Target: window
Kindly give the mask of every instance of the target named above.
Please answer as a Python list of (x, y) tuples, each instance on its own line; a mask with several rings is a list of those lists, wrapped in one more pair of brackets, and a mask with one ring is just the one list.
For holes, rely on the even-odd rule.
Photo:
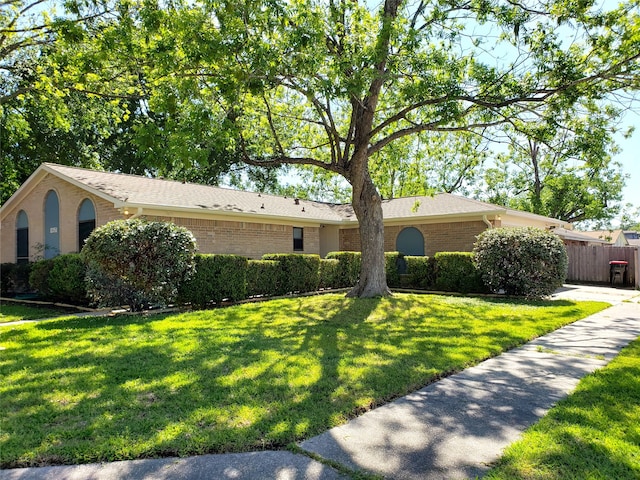
[(82, 249), (84, 243), (96, 226), (95, 213), (95, 209), (93, 204), (90, 199), (85, 199), (81, 205), (78, 214), (78, 252)]
[(303, 234), (303, 228), (297, 227), (293, 227), (293, 250), (296, 251), (304, 251)]
[(58, 196), (55, 191), (51, 190), (46, 195), (44, 209), (45, 214), (44, 249), (44, 259), (52, 258), (58, 255), (60, 251), (59, 236), (59, 203)]
[(396, 250), (408, 256), (424, 256), (425, 252), (425, 244), (423, 235), (416, 227), (405, 227), (399, 234), (396, 240)]
[(16, 259), (17, 263), (28, 263), (29, 259), (29, 237), (28, 216), (22, 209), (18, 214), (16, 222), (16, 242), (17, 250)]

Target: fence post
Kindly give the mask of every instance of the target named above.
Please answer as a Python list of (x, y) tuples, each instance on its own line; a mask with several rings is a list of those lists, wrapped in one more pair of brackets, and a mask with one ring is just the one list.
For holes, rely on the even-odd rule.
[(635, 248), (634, 255), (634, 263), (635, 267), (634, 272), (634, 277), (635, 287), (636, 289), (640, 289), (640, 246), (639, 246)]

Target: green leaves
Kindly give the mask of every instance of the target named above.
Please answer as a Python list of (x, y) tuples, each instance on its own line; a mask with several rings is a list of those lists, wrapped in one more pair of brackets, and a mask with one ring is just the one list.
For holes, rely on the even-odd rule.
[(568, 263), (567, 254), (562, 240), (552, 232), (530, 227), (487, 229), (479, 235), (473, 251), (476, 264), (485, 285), (493, 292), (522, 296), (532, 299), (537, 299), (550, 295), (563, 284), (566, 276)]
[(166, 304), (176, 299), (179, 285), (193, 272), (196, 246), (195, 238), (188, 230), (170, 223), (150, 222), (138, 219), (111, 222), (94, 230), (83, 247), (82, 255), (88, 266), (87, 280), (88, 292), (98, 304), (112, 306), (127, 303), (133, 311), (140, 311), (146, 304), (154, 302)]

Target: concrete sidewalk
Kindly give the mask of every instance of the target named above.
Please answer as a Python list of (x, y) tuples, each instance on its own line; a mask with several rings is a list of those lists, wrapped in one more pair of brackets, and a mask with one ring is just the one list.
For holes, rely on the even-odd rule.
[(523, 431), (538, 420), (559, 400), (572, 391), (583, 376), (605, 365), (626, 345), (640, 335), (640, 305), (633, 303), (621, 303), (604, 311), (556, 331), (532, 342), (430, 385), (419, 391), (367, 413), (348, 423), (302, 443), (301, 448), (354, 469), (361, 469), (395, 479), (460, 479), (481, 476), (500, 455), (503, 449), (518, 438)]
[[(394, 479), (455, 479), (480, 477), (500, 455), (503, 449), (519, 437), (522, 431), (542, 417), (555, 403), (572, 391), (583, 376), (605, 365), (626, 345), (640, 335), (640, 308), (638, 292), (631, 291), (612, 307), (431, 385), (299, 444), (303, 450), (330, 462), (322, 463), (304, 455), (281, 451), (130, 461), (88, 465), (0, 470), (0, 479), (74, 479), (147, 479), (170, 480), (241, 479), (246, 480), (269, 479), (287, 480), (291, 479), (328, 480), (349, 478), (348, 470), (370, 472)], [(347, 468), (341, 473), (327, 465), (337, 464)]]

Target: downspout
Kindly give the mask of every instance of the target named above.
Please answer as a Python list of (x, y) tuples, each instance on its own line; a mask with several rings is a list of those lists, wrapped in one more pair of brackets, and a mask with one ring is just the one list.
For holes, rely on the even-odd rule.
[(120, 212), (124, 215), (126, 220), (134, 219), (138, 217), (143, 214), (143, 209), (142, 207), (138, 207), (136, 213), (127, 218), (129, 214), (128, 209), (127, 207), (121, 207)]
[(143, 209), (142, 207), (138, 207), (137, 212), (130, 217), (129, 216), (129, 220), (132, 219), (134, 219), (138, 217), (143, 214)]
[(486, 215), (483, 215), (482, 219), (485, 224), (486, 224), (488, 229), (493, 229), (493, 225), (488, 219)]

